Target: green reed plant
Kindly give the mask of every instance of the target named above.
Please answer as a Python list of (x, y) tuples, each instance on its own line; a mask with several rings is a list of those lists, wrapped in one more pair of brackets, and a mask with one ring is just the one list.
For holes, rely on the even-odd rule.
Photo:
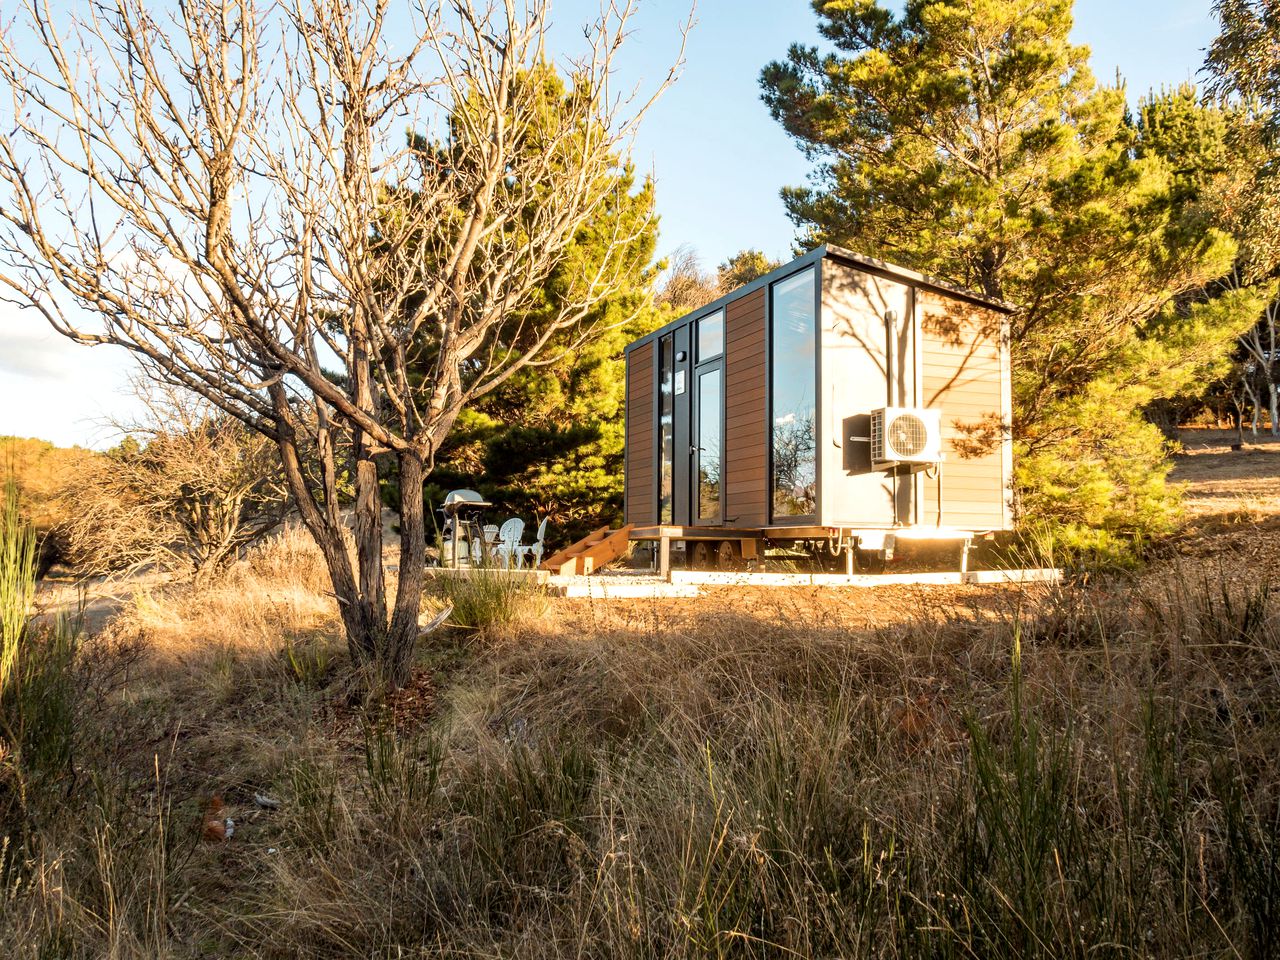
[(457, 801), (461, 810), (473, 816), (475, 856), (490, 874), (502, 877), (505, 889), (491, 888), (485, 894), (505, 901), (509, 893), (534, 885), (555, 889), (567, 885), (576, 872), (573, 865), (586, 824), (598, 770), (596, 757), (588, 746), (575, 740), (559, 743), (542, 742), (531, 745), (517, 739), (502, 764), (479, 767), (476, 777), (468, 781)]
[(334, 659), (333, 650), (323, 642), (323, 638), (315, 636), (298, 638), (293, 636), (287, 636), (282, 655), (289, 676), (295, 682), (306, 687), (320, 687), (329, 675)]
[(534, 614), (540, 609), (544, 598), (541, 589), (531, 577), (519, 572), (488, 566), (478, 566), (459, 571), (440, 571), (435, 575), (434, 588), (438, 596), (453, 608), (448, 621), (453, 626), (475, 631), (510, 625), (525, 615)]
[(1253, 796), (1241, 782), (1239, 769), (1227, 760), (1215, 765), (1212, 781), (1213, 792), (1221, 806), (1225, 830), (1226, 867), (1224, 883), (1243, 917), (1251, 956), (1274, 957), (1280, 954), (1280, 802), (1258, 790)]
[(290, 806), (290, 816), (286, 821), (288, 839), (300, 848), (317, 854), (324, 853), (337, 841), (344, 828), (344, 809), (341, 802), (338, 772), (332, 764), (320, 759), (308, 756), (300, 756), (289, 763), (286, 770), (286, 792)]
[(1063, 858), (1074, 856), (1076, 817), (1071, 800), (1068, 746), (1073, 734), (1056, 736), (1044, 730), (1039, 720), (1025, 710), (1020, 625), (1014, 626), (1009, 687), (1009, 732), (1000, 745), (985, 726), (970, 719), (968, 726), (971, 740), (970, 782), (973, 819), (962, 849), (960, 884), (976, 915), (988, 923), (991, 951), (1003, 941), (1025, 956), (1044, 955), (1058, 938), (1052, 903), (1059, 894)]
[(445, 750), (437, 737), (426, 735), (400, 737), (392, 724), (382, 718), (363, 720), (365, 772), (363, 784), (372, 808), (377, 814), (394, 819), (404, 816), (422, 818), (429, 816), (436, 797)]
[(33, 855), (40, 845), (40, 830), (61, 819), (74, 782), (73, 751), (76, 732), (76, 628), (63, 616), (48, 624), (36, 624), (31, 614), (36, 584), (36, 536), (20, 515), (16, 486), (11, 478), (6, 484), (0, 519), (0, 848), (0, 887), (40, 886), (40, 861)]
[(16, 482), (11, 477), (5, 482), (4, 499), (0, 521), (0, 698), (10, 689), (16, 674), (22, 644), (35, 594), (37, 541), (34, 529), (24, 521), (20, 513)]
[(44, 800), (57, 795), (54, 785), (73, 781), (72, 754), (75, 732), (76, 677), (75, 672), (77, 625), (61, 615), (48, 624), (36, 624), (31, 613), (36, 583), (36, 538), (33, 530), (21, 517), (16, 487), (11, 478), (6, 485), (0, 529), (0, 763), (4, 763), (4, 779), (0, 786), (0, 830), (5, 819), (26, 810), (34, 788)]

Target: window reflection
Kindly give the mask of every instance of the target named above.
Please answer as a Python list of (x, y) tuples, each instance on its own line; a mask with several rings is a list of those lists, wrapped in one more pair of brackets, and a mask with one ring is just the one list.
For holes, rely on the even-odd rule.
[(668, 524), (673, 522), (674, 411), (674, 346), (673, 337), (669, 335), (660, 339), (659, 352), (659, 416), (661, 455), (659, 501), (659, 522)]
[(816, 358), (815, 270), (811, 267), (774, 285), (772, 292), (771, 364), (772, 426), (772, 504), (774, 518), (813, 515), (816, 511), (815, 371)]
[(701, 362), (718, 357), (723, 351), (724, 323), (724, 316), (723, 311), (718, 311), (698, 321), (697, 360)]
[(698, 375), (698, 514), (700, 521), (720, 520), (721, 491), (721, 371), (718, 365)]

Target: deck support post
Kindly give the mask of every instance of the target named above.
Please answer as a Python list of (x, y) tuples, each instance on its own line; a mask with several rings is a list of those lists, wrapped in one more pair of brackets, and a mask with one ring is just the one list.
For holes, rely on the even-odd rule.
[(961, 578), (961, 582), (965, 581), (967, 576), (969, 555), (972, 544), (972, 537), (965, 537), (962, 548), (960, 568)]
[(846, 576), (852, 577), (854, 574), (854, 550), (852, 538), (845, 548), (845, 564)]
[(665, 581), (670, 582), (671, 578), (670, 549), (670, 537), (666, 535), (660, 537), (659, 556), (659, 576)]

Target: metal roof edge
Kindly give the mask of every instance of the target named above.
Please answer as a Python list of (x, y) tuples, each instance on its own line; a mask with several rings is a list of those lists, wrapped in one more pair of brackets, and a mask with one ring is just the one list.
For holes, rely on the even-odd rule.
[(897, 277), (915, 285), (927, 287), (983, 305), (1007, 314), (1017, 312), (1018, 306), (1007, 301), (987, 296), (959, 285), (875, 258), (864, 255), (833, 244), (825, 244), (820, 248), (834, 258), (845, 261), (857, 266)]
[(692, 320), (724, 308), (731, 302), (765, 287), (810, 264), (819, 261), (825, 256), (826, 245), (814, 248), (748, 283), (738, 287), (705, 304), (683, 314), (651, 332), (633, 341), (624, 348), (624, 354), (631, 349), (668, 332)]
[(1013, 303), (990, 297), (934, 277), (828, 243), (816, 247), (764, 275), (678, 317), (626, 345), (624, 355), (632, 349), (669, 332), (689, 321), (722, 309), (732, 302), (829, 256), (860, 268), (900, 279), (915, 286), (921, 286), (1008, 314), (1016, 312), (1019, 308)]

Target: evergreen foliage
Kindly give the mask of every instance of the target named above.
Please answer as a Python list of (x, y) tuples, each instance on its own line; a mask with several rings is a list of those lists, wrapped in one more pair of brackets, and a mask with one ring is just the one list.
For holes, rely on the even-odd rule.
[(779, 267), (781, 263), (770, 258), (761, 251), (754, 249), (744, 249), (735, 254), (721, 264), (718, 269), (718, 278), (721, 291), (725, 293), (751, 282)]
[[(549, 539), (560, 543), (596, 527), (620, 522), (622, 513), (623, 457), (624, 345), (663, 323), (663, 313), (651, 304), (657, 224), (652, 180), (637, 182), (633, 168), (619, 163), (604, 211), (578, 233), (563, 262), (541, 287), (532, 309), (513, 314), (499, 337), (536, 338), (546, 329), (545, 317), (555, 317), (580, 285), (607, 275), (616, 292), (573, 327), (554, 334), (538, 362), (522, 368), (462, 412), (437, 456), (423, 492), (430, 507), (438, 507), (449, 490), (462, 487), (476, 489), (495, 505), (495, 515), (517, 514), (529, 521), (550, 516)], [(563, 112), (559, 105), (574, 94), (551, 68), (532, 73), (526, 81), (540, 86), (546, 106), (543, 124), (525, 129), (523, 149), (537, 152)], [(434, 356), (428, 345), (412, 365), (419, 372), (427, 370)], [(395, 477), (390, 477), (387, 501), (396, 504)]]
[(1215, 0), (1213, 8), (1223, 28), (1209, 49), (1206, 64), (1211, 77), (1211, 88), (1217, 93), (1238, 95), (1263, 116), (1272, 138), (1280, 133), (1280, 36), (1280, 5), (1273, 0)]
[[(797, 45), (762, 72), (763, 97), (775, 117), (819, 165), (810, 187), (786, 189), (783, 198), (807, 245), (829, 240), (958, 282), (1020, 307), (1012, 322), (1017, 483), (1023, 515), (1063, 527), (1082, 543), (1165, 531), (1176, 515), (1177, 495), (1166, 486), (1165, 441), (1142, 413), (1154, 400), (1188, 389), (1254, 319), (1261, 304), (1257, 291), (1232, 290), (1212, 299), (1190, 297), (1233, 269), (1238, 245), (1228, 231), (1205, 213), (1199, 181), (1222, 155), (1213, 114), (1197, 115), (1185, 131), (1186, 101), (1156, 102), (1138, 122), (1128, 115), (1123, 88), (1098, 84), (1089, 70), (1087, 48), (1070, 43), (1071, 0), (909, 0), (900, 16), (871, 0), (814, 0), (822, 33), (837, 52)], [(1173, 156), (1175, 144), (1201, 165), (1188, 174)], [(1144, 134), (1160, 142), (1162, 150), (1144, 148)]]
[[(1272, 153), (1258, 116), (1241, 103), (1199, 94), (1191, 83), (1150, 95), (1139, 107), (1137, 154), (1165, 160), (1171, 171), (1170, 201), (1189, 236), (1213, 227), (1230, 233), (1239, 244), (1236, 262), (1228, 275), (1177, 298), (1177, 308), (1185, 311), (1190, 304), (1205, 306), (1228, 292), (1252, 285), (1257, 313), (1263, 313), (1264, 300), (1274, 295), (1274, 287), (1267, 278), (1274, 239), (1267, 237), (1269, 215), (1262, 215), (1268, 205), (1259, 171), (1267, 167)], [(1239, 392), (1247, 383), (1256, 402), (1266, 391), (1266, 378), (1244, 344), (1253, 342), (1254, 324), (1249, 327), (1235, 349), (1216, 353), (1181, 391), (1148, 407), (1146, 414), (1172, 437), (1179, 417), (1202, 409), (1206, 399)]]

